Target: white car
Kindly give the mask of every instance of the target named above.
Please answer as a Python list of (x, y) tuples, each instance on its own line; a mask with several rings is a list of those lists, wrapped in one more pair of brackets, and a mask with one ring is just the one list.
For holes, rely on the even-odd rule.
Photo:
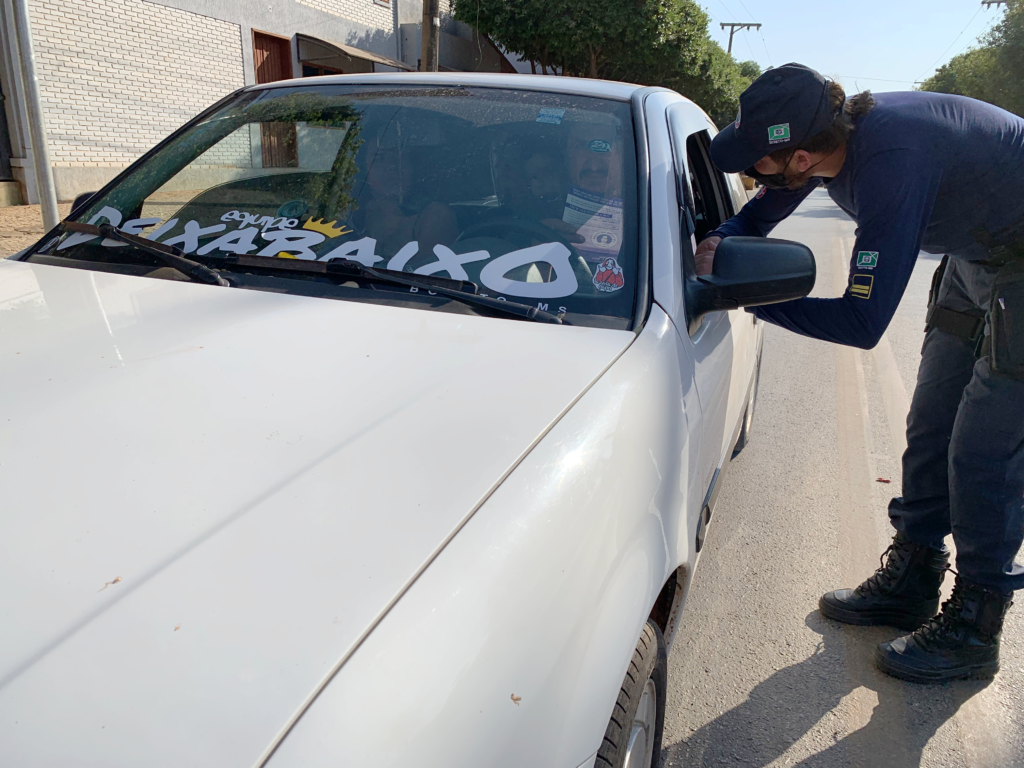
[(666, 687), (666, 656), (697, 562), (723, 469), (748, 439), (763, 328), (738, 307), (803, 296), (814, 285), (814, 259), (804, 246), (762, 239), (728, 238), (717, 251), (714, 276), (695, 277), (694, 243), (746, 201), (740, 181), (713, 169), (706, 151), (715, 126), (698, 107), (672, 91), (585, 79), (462, 74), (326, 76), (244, 88), (205, 111), (76, 208), (66, 222), (19, 256), (0, 262), (0, 764), (13, 767), (181, 768), (651, 766), (660, 746)]

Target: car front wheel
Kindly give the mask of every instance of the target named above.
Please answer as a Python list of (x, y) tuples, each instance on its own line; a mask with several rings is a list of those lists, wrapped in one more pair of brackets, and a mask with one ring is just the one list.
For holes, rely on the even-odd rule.
[(662, 739), (667, 680), (667, 652), (661, 631), (653, 621), (647, 620), (632, 657), (595, 763), (595, 768), (650, 768), (658, 764)]

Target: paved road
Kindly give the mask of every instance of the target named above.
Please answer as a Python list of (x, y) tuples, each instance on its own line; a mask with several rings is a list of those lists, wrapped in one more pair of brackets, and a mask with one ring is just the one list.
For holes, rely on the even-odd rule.
[[(670, 661), (663, 766), (788, 766), (891, 768), (1007, 768), (1024, 765), (1024, 605), (1011, 609), (1003, 639), (1003, 670), (993, 683), (965, 682), (932, 687), (898, 682), (873, 669), (873, 646), (902, 633), (886, 628), (847, 627), (818, 616), (817, 597), (831, 589), (854, 585), (871, 573), (892, 534), (885, 511), (889, 497), (900, 493), (899, 457), (905, 445), (904, 421), (919, 359), (927, 290), (938, 259), (922, 256), (896, 318), (879, 347), (869, 352), (828, 345), (768, 326), (754, 439), (730, 466)], [(821, 192), (817, 192), (774, 234), (808, 243), (817, 257), (818, 278), (814, 296), (837, 296), (844, 290), (855, 225)]]

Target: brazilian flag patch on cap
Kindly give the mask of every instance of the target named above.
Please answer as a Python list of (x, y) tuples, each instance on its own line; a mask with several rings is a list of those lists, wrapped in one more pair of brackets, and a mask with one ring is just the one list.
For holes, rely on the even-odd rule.
[(784, 123), (782, 124), (773, 125), (768, 128), (769, 138), (769, 144), (781, 143), (790, 140), (790, 123)]

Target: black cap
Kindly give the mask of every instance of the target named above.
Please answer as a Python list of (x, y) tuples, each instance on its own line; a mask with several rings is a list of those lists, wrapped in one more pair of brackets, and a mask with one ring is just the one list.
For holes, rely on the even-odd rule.
[(717, 134), (712, 142), (710, 152), (714, 164), (723, 172), (732, 173), (745, 170), (767, 155), (779, 149), (797, 146), (808, 138), (827, 128), (832, 123), (833, 115), (829, 105), (828, 81), (819, 73), (801, 64), (789, 63), (767, 71), (754, 81), (740, 96), (740, 110), (735, 121)]

